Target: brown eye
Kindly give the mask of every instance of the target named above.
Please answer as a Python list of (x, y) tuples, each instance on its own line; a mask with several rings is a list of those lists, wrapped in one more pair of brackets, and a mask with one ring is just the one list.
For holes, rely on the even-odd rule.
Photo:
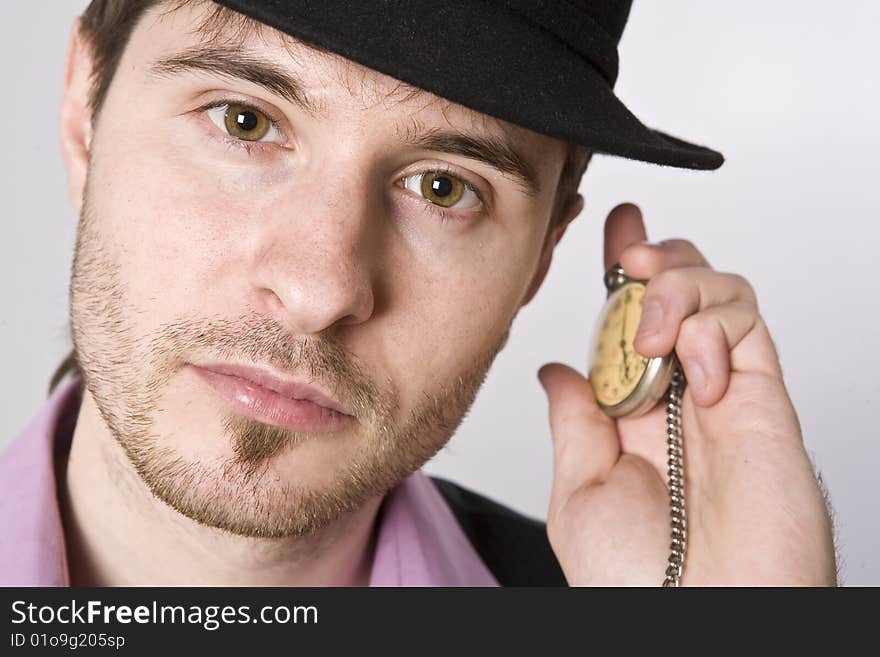
[(461, 200), (466, 188), (465, 182), (445, 172), (427, 172), (422, 175), (421, 186), (421, 192), (424, 197), (434, 203), (444, 207), (452, 207)]
[(476, 210), (483, 205), (483, 199), (480, 193), (468, 182), (446, 170), (429, 170), (405, 176), (404, 181), (404, 188), (425, 199), (434, 205), (438, 205), (442, 208), (453, 208), (457, 210)]
[(256, 109), (239, 104), (229, 104), (224, 115), (224, 121), (226, 129), (231, 136), (248, 141), (258, 141), (264, 138), (272, 126), (271, 120), (263, 113)]

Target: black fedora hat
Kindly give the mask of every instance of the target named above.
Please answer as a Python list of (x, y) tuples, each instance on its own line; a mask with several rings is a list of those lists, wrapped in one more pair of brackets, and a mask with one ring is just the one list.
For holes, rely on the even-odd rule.
[(630, 0), (217, 0), (221, 4), (301, 40), (314, 44), (370, 68), (470, 108), (549, 136), (581, 144), (601, 153), (681, 168), (716, 169), (724, 162), (722, 154), (647, 127), (628, 110), (612, 91), (618, 72), (617, 46), (629, 14)]

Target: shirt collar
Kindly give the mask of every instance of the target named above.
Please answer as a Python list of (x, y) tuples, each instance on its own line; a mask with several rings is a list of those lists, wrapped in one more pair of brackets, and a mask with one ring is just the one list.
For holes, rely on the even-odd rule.
[[(59, 385), (27, 427), (0, 455), (0, 562), (0, 586), (70, 586), (64, 535), (58, 504), (54, 455), (68, 451), (81, 401), (81, 379), (73, 377)], [(448, 505), (431, 480), (422, 470), (417, 470), (389, 492), (384, 499), (377, 517), (378, 529), (369, 586), (499, 586), (497, 582), (466, 537)]]

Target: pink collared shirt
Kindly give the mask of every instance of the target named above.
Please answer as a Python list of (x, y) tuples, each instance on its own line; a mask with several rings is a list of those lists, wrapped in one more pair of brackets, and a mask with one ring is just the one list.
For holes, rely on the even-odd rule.
[[(70, 586), (63, 528), (57, 501), (54, 456), (57, 451), (69, 450), (81, 398), (81, 380), (73, 377), (58, 387), (29, 425), (0, 455), (0, 586)], [(378, 518), (380, 522), (369, 586), (499, 586), (497, 581), (471, 545), (446, 502), (427, 475), (419, 469), (387, 494)]]

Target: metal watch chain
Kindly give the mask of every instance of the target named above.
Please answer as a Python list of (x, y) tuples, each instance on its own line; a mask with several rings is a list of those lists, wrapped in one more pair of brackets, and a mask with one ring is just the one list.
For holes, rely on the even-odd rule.
[(676, 366), (669, 389), (666, 409), (667, 415), (668, 479), (670, 501), (671, 531), (670, 554), (664, 580), (662, 587), (679, 587), (684, 567), (687, 543), (687, 530), (684, 483), (684, 468), (681, 411), (681, 400), (685, 382), (681, 366)]

